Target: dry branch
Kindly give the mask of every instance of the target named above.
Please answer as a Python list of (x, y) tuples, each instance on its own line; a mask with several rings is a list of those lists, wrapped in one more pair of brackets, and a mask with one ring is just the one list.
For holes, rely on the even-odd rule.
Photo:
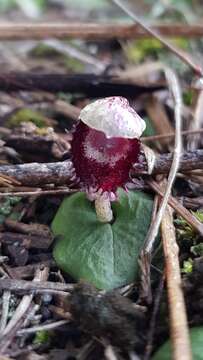
[(20, 330), (19, 329), (17, 333), (20, 337), (21, 336), (25, 334), (30, 334), (35, 333), (39, 331), (46, 331), (55, 329), (66, 324), (70, 322), (70, 320), (59, 320), (54, 322), (42, 325), (34, 326), (29, 328), (25, 328)]
[(0, 166), (0, 174), (9, 176), (14, 179), (19, 181), (21, 184), (35, 186), (52, 183), (59, 185), (65, 184), (68, 185), (71, 183), (71, 179), (73, 175), (72, 163), (69, 161), (63, 161), (65, 162), (45, 163), (32, 163), (26, 164), (12, 165)]
[(61, 283), (45, 281), (40, 281), (42, 282), (36, 281), (29, 281), (6, 278), (0, 280), (0, 290), (9, 290), (15, 292), (41, 292), (45, 291), (56, 292), (54, 291), (63, 292), (68, 292), (73, 290), (74, 285), (70, 284)]
[(168, 298), (170, 318), (170, 330), (172, 342), (173, 360), (191, 360), (192, 356), (189, 336), (189, 332), (187, 322), (186, 310), (184, 300), (183, 292), (181, 284), (181, 276), (180, 271), (178, 254), (179, 250), (176, 242), (175, 229), (173, 223), (173, 219), (171, 207), (167, 207), (164, 216), (162, 220), (161, 227), (163, 246), (164, 254), (165, 258), (166, 272), (166, 278), (168, 293)]
[(134, 98), (145, 92), (151, 92), (163, 88), (163, 86), (144, 86), (137, 84), (130, 84), (114, 76), (87, 74), (47, 74), (49, 73), (43, 74), (24, 72), (20, 72), (16, 73), (13, 72), (0, 74), (0, 91), (4, 91), (8, 92), (15, 91), (33, 91), (40, 90), (50, 92), (48, 93), (65, 92), (78, 93), (78, 91), (90, 97), (115, 96), (122, 96)]
[[(36, 24), (26, 23), (12, 23), (6, 24), (0, 24), (0, 40), (24, 40), (33, 39), (40, 40), (48, 38), (66, 39), (67, 38), (78, 38), (88, 40), (99, 40), (116, 38), (123, 39), (131, 39), (138, 38), (148, 37), (152, 36), (138, 25), (109, 24), (89, 23), (73, 23), (69, 24), (49, 23), (40, 23)], [(149, 25), (153, 30), (164, 36), (171, 37), (183, 36), (186, 37), (199, 37), (203, 36), (203, 24), (176, 24), (169, 24)]]
[[(181, 163), (182, 139), (181, 135), (182, 121), (182, 96), (178, 79), (175, 73), (171, 69), (167, 68), (163, 68), (165, 75), (166, 80), (172, 96), (174, 101), (175, 132), (174, 147), (171, 164), (168, 176), (168, 178), (165, 182), (165, 190), (161, 200), (160, 205), (155, 218), (151, 223), (146, 236), (145, 241), (145, 245), (143, 250), (141, 254), (142, 280), (143, 286), (145, 283), (145, 293), (148, 294), (148, 300), (150, 300), (151, 287), (150, 282), (150, 259), (153, 248), (161, 223), (164, 213), (171, 195), (173, 184), (175, 180), (177, 173)], [(125, 11), (125, 6), (120, 4), (120, 0), (112, 0), (117, 4)], [(129, 11), (127, 10), (127, 14), (136, 19), (137, 17)], [(145, 24), (141, 26), (145, 28)], [(149, 33), (152, 30), (148, 29)], [(162, 39), (157, 38), (160, 40), (163, 42)], [(156, 38), (156, 35), (153, 36)]]
[[(203, 236), (203, 224), (188, 210), (175, 198), (172, 196), (170, 196), (168, 200), (168, 202), (172, 208), (176, 211), (177, 214), (183, 218), (202, 236)], [(162, 186), (153, 180), (146, 181), (154, 191), (158, 194), (163, 197), (165, 193), (165, 189), (162, 183)]]
[[(22, 326), (31, 307), (31, 305), (33, 298), (33, 294), (28, 294), (30, 295), (24, 295), (14, 312), (13, 315), (7, 324), (0, 338), (0, 350), (3, 355), (15, 337), (17, 330)], [(39, 283), (45, 279), (46, 279), (48, 275), (47, 268), (43, 268), (45, 269), (37, 270), (34, 279), (34, 281)], [(9, 278), (7, 279), (3, 279), (5, 280), (9, 280)], [(4, 280), (0, 280), (0, 282), (2, 281)]]
[[(167, 133), (159, 135), (155, 135), (143, 137), (141, 137), (141, 140), (145, 142), (160, 141), (165, 140), (163, 139), (167, 139), (174, 138), (175, 137), (175, 133), (173, 132), (169, 133)], [(195, 136), (203, 133), (203, 128), (201, 128), (197, 130), (187, 130), (181, 131), (181, 135), (184, 136), (190, 135), (191, 136)], [(69, 115), (70, 117), (70, 112)]]
[[(0, 176), (3, 175), (9, 176), (23, 185), (28, 186), (39, 186), (47, 184), (64, 185), (69, 185), (73, 183), (74, 179), (74, 174), (72, 166), (72, 162), (67, 160), (68, 161), (49, 163), (34, 163), (11, 165), (6, 165), (0, 166)], [(203, 169), (203, 149), (199, 149), (199, 150), (188, 152), (183, 153), (180, 160), (180, 165), (179, 172), (186, 172), (189, 170), (199, 169)], [(164, 174), (168, 173), (171, 165), (173, 154), (169, 153), (170, 154), (163, 154), (157, 156), (152, 174)], [(147, 175), (147, 163), (143, 161), (135, 165), (135, 170), (133, 170), (132, 176), (135, 176), (145, 174)]]
[[(180, 160), (179, 171), (184, 173), (190, 170), (201, 169), (203, 168), (203, 150), (199, 149), (194, 151), (182, 153)], [(172, 162), (173, 153), (169, 153), (167, 154), (162, 154), (158, 156), (157, 156), (152, 175), (153, 174), (164, 174), (168, 173)], [(146, 171), (146, 165), (145, 163), (141, 163), (136, 166), (136, 168), (135, 173), (139, 174), (144, 174)]]

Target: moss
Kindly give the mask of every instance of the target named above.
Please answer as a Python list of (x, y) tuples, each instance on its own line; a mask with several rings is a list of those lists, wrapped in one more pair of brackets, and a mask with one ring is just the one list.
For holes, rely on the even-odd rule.
[[(198, 240), (199, 236), (194, 228), (183, 219), (184, 218), (178, 217), (175, 221), (176, 225), (178, 226), (177, 231), (178, 238), (181, 242), (185, 240), (187, 241), (191, 241), (194, 245)], [(197, 210), (199, 211), (191, 211), (195, 218), (202, 223), (203, 223), (203, 211), (201, 210)]]
[(196, 256), (198, 256), (202, 257), (203, 255), (203, 242), (200, 243), (191, 247), (190, 249), (192, 253)]
[(63, 61), (65, 67), (69, 70), (77, 72), (81, 72), (84, 71), (84, 65), (78, 60), (74, 58), (69, 57), (65, 57), (65, 55)]
[(148, 56), (152, 56), (156, 57), (158, 53), (159, 52), (163, 50), (163, 46), (162, 45), (158, 40), (154, 39), (141, 39), (134, 41), (127, 47), (126, 54), (129, 60), (135, 62), (139, 62), (143, 60), (144, 60), (144, 58)]
[[(12, 214), (13, 207), (21, 201), (21, 198), (16, 196), (9, 196), (6, 198), (2, 198), (0, 201), (0, 224), (2, 224), (9, 215), (9, 218)], [(18, 219), (19, 219), (20, 214), (17, 212), (15, 212), (15, 218)]]
[[(150, 38), (145, 38), (147, 39), (140, 39), (132, 42), (127, 46), (126, 53), (128, 60), (132, 62), (140, 62), (144, 60), (145, 58), (150, 56), (158, 59), (160, 54), (166, 54), (166, 50), (165, 48), (158, 40)], [(170, 41), (175, 45), (179, 47), (184, 50), (188, 50), (189, 46), (189, 43), (187, 39), (183, 38), (174, 38)]]
[(30, 55), (31, 55), (38, 58), (51, 57), (56, 58), (56, 57), (58, 58), (60, 54), (59, 52), (48, 45), (41, 43), (40, 43), (30, 51)]
[(37, 331), (33, 341), (33, 344), (42, 345), (42, 344), (46, 344), (50, 343), (51, 338), (53, 334), (52, 332), (45, 330), (40, 330), (42, 331)]
[(193, 100), (193, 96), (194, 94), (192, 90), (188, 90), (188, 91), (183, 92), (183, 100), (185, 105), (190, 106), (192, 105)]
[(37, 127), (41, 128), (46, 126), (47, 125), (44, 117), (39, 113), (27, 108), (23, 108), (23, 109), (18, 110), (12, 115), (10, 117), (7, 121), (7, 126), (12, 128), (13, 127), (19, 126), (22, 122), (30, 122), (34, 123)]

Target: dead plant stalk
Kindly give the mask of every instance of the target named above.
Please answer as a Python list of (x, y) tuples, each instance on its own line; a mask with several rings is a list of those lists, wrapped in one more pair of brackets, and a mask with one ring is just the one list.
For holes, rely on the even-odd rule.
[[(37, 23), (15, 23), (5, 23), (0, 25), (0, 40), (24, 40), (33, 39), (40, 40), (49, 38), (62, 39), (71, 39), (100, 40), (116, 38), (123, 39), (129, 39), (150, 37), (153, 36), (137, 24), (129, 25), (108, 23), (110, 24), (92, 23), (49, 23), (45, 22)], [(162, 35), (167, 37), (182, 36), (189, 38), (202, 37), (203, 33), (203, 27), (202, 23), (196, 24), (183, 24), (173, 23), (173, 25), (169, 24), (162, 24), (151, 24), (150, 28)]]
[[(0, 338), (0, 350), (2, 354), (4, 354), (10, 345), (17, 332), (22, 325), (25, 320), (29, 310), (30, 309), (33, 298), (33, 294), (28, 294), (30, 295), (24, 295), (22, 299), (16, 309), (12, 317), (4, 329)], [(34, 279), (37, 283), (47, 278), (48, 275), (47, 268), (44, 268), (44, 269), (36, 271), (36, 274)], [(6, 280), (10, 280), (8, 279), (3, 279)]]
[(168, 297), (170, 320), (170, 329), (172, 344), (173, 360), (191, 360), (192, 356), (190, 343), (189, 332), (187, 321), (186, 311), (183, 293), (181, 285), (181, 278), (178, 255), (179, 250), (176, 241), (175, 230), (173, 222), (172, 209), (167, 205), (161, 224), (161, 229), (165, 261), (166, 271), (166, 278), (168, 293)]

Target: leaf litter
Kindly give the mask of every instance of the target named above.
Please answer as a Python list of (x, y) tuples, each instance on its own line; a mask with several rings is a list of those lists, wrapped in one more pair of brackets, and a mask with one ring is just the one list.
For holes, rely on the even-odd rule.
[[(140, 269), (138, 265), (138, 258), (151, 220), (153, 192), (146, 175), (138, 178), (145, 186), (145, 193), (132, 190), (128, 193), (121, 191), (121, 201), (112, 205), (116, 215), (114, 224), (101, 225), (97, 223), (93, 207), (79, 191), (79, 185), (75, 184), (76, 195), (63, 195), (65, 187), (48, 182), (38, 187), (34, 184), (25, 185), (15, 182), (15, 178), (1, 178), (0, 193), (31, 192), (30, 196), (2, 198), (0, 206), (0, 238), (1, 250), (0, 259), (1, 287), (0, 340), (2, 357), (18, 359), (81, 359), (108, 358), (109, 353), (117, 359), (150, 358), (169, 337), (169, 325), (167, 305), (166, 288), (160, 286), (164, 273), (163, 257), (159, 239), (157, 239), (152, 257), (150, 284), (152, 293), (152, 303), (148, 304), (140, 295)], [(85, 105), (94, 99), (93, 93), (90, 97), (78, 87), (77, 92), (70, 93), (68, 98), (64, 92), (51, 93), (40, 91), (23, 91), (6, 94), (2, 91), (1, 128), (0, 165), (13, 165), (33, 162), (38, 163), (64, 161), (71, 159), (71, 133), (77, 113)], [(133, 41), (127, 61), (120, 42), (108, 40), (100, 43), (95, 40), (89, 44), (85, 41), (78, 47), (84, 54), (77, 53), (84, 72), (91, 72), (88, 62), (83, 55), (91, 55), (102, 70), (108, 64), (107, 75), (120, 76), (123, 82), (136, 83), (136, 70), (140, 64), (150, 66), (150, 71), (143, 67), (139, 75), (139, 82), (149, 80), (156, 86), (161, 86), (161, 91), (155, 91), (149, 86), (139, 90), (139, 94), (130, 94), (129, 100), (143, 118), (148, 117), (149, 123), (146, 135), (166, 135), (174, 132), (175, 124), (173, 111), (174, 107), (169, 96), (164, 78), (157, 69), (157, 57), (162, 59), (168, 55), (148, 40), (143, 51), (141, 39), (136, 60), (137, 64), (130, 67), (128, 61), (133, 61)], [(174, 221), (179, 251), (179, 259), (182, 272), (182, 282), (189, 325), (193, 328), (191, 334), (198, 330), (201, 338), (203, 321), (202, 312), (203, 289), (202, 284), (202, 237), (185, 220), (175, 213)], [(71, 49), (60, 42), (60, 55), (47, 56), (47, 47), (44, 55), (41, 47), (40, 59), (24, 48), (14, 46), (12, 61), (4, 61), (12, 54), (5, 50), (1, 64), (5, 70), (17, 71), (21, 63), (26, 71), (38, 73), (48, 72), (77, 72), (73, 61), (66, 62)], [(200, 167), (199, 172), (192, 170), (184, 174), (178, 171), (173, 189), (173, 197), (186, 207), (197, 220), (202, 224), (202, 172)], [(201, 125), (200, 117), (201, 93), (196, 105), (191, 101), (185, 102), (183, 110), (183, 131), (198, 130)], [(157, 153), (173, 152), (173, 139), (151, 139), (149, 145)], [(194, 76), (184, 65), (181, 69), (181, 88), (184, 92), (191, 91), (190, 79)], [(89, 248), (80, 249), (79, 254), (74, 247), (86, 232), (88, 221), (94, 225), (89, 232)], [(191, 133), (189, 138), (184, 137), (183, 141), (187, 148), (201, 149), (201, 140)], [(92, 277), (93, 271), (87, 271), (89, 262), (96, 264), (96, 276)], [(63, 244), (59, 260), (52, 255), (56, 253), (57, 244)], [(64, 12), (64, 5), (57, 5), (56, 18)], [(68, 205), (76, 197), (80, 200), (74, 210)], [(47, 6), (47, 16), (53, 17), (51, 1)], [(56, 223), (61, 221), (62, 211), (65, 220), (59, 232)], [(112, 232), (120, 222), (113, 238), (117, 248), (111, 246)], [(194, 344), (192, 339), (192, 347), (199, 357), (198, 343)], [(160, 305), (155, 312), (156, 298), (160, 298)], [(168, 350), (161, 349), (163, 358), (168, 355)], [(156, 182), (162, 181), (162, 175), (156, 175)], [(131, 71), (129, 78), (122, 69)], [(120, 96), (125, 90), (120, 83)], [(24, 19), (17, 8), (19, 19)], [(99, 242), (101, 234), (106, 241)], [(101, 81), (98, 87), (104, 92)], [(139, 222), (136, 211), (139, 206)], [(155, 313), (154, 325), (150, 327)], [(190, 118), (196, 119), (193, 126)], [(113, 80), (109, 77), (109, 87)], [(100, 275), (105, 267), (105, 275)], [(64, 256), (63, 265), (59, 264)], [(112, 254), (116, 256), (112, 263)], [(127, 206), (123, 204), (129, 199)], [(129, 47), (124, 47), (125, 53)]]

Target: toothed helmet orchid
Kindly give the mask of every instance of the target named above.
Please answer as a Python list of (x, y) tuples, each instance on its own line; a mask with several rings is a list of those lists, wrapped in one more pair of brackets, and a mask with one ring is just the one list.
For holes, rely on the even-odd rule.
[(84, 107), (79, 116), (80, 120), (77, 125), (73, 135), (72, 146), (73, 165), (74, 165), (76, 174), (85, 188), (90, 199), (95, 200), (95, 204), (102, 201), (102, 207), (101, 211), (105, 212), (106, 205), (108, 201), (115, 200), (117, 187), (124, 187), (129, 178), (129, 173), (132, 166), (138, 159), (140, 152), (140, 137), (145, 128), (145, 122), (130, 106), (128, 100), (122, 97), (108, 97), (96, 101)]

